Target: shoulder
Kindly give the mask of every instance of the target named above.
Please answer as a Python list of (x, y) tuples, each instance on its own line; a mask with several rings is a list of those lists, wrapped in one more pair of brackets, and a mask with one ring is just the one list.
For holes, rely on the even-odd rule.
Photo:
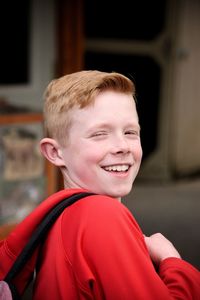
[(74, 214), (75, 213), (87, 216), (93, 216), (90, 214), (95, 214), (96, 216), (104, 214), (105, 216), (120, 214), (122, 213), (131, 215), (130, 211), (119, 201), (117, 199), (104, 195), (92, 195), (80, 200), (71, 206), (68, 211), (69, 214), (73, 213)]
[(70, 261), (73, 261), (73, 253), (77, 250), (86, 253), (90, 257), (94, 257), (95, 253), (99, 253), (99, 249), (102, 249), (102, 245), (106, 246), (106, 252), (108, 257), (113, 256), (113, 249), (118, 249), (119, 253), (124, 249), (130, 249), (130, 254), (137, 249), (141, 249), (146, 252), (142, 231), (131, 213), (125, 206), (116, 199), (102, 195), (96, 195), (94, 196), (90, 196), (79, 201), (65, 210), (61, 220), (61, 232), (63, 247), (65, 250), (66, 255)]
[(63, 226), (67, 226), (66, 224), (70, 221), (70, 227), (86, 227), (93, 231), (94, 228), (96, 230), (105, 228), (128, 227), (134, 227), (137, 231), (141, 231), (137, 223), (132, 214), (125, 205), (124, 205), (116, 199), (105, 195), (92, 195), (80, 200), (65, 210), (63, 215), (62, 222)]

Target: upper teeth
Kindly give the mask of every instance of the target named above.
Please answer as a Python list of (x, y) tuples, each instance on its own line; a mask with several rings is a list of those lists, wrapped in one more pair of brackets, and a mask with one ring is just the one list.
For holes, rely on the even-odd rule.
[(119, 171), (117, 172), (123, 171), (127, 171), (129, 167), (128, 165), (116, 165), (112, 166), (107, 166), (103, 168), (107, 171)]

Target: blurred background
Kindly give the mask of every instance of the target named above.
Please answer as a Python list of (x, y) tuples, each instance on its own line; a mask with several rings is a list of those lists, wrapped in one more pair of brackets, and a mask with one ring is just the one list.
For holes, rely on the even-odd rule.
[[(124, 202), (131, 210), (146, 234), (161, 231), (176, 245), (183, 257), (200, 268), (200, 237), (199, 233), (200, 217), (200, 37), (200, 0), (127, 1), (118, 3), (113, 0), (23, 0), (12, 4), (5, 1), (1, 4), (0, 17), (0, 34), (1, 38), (0, 57), (0, 126), (7, 127), (21, 123), (24, 130), (27, 121), (20, 121), (20, 115), (38, 115), (37, 122), (42, 119), (43, 92), (50, 80), (65, 74), (85, 69), (94, 69), (121, 72), (133, 80), (136, 86), (137, 106), (141, 127), (141, 137), (144, 155), (141, 169), (131, 194), (125, 198)], [(43, 175), (47, 180), (43, 195), (37, 187), (38, 179), (28, 183), (28, 192), (24, 195), (25, 202), (27, 196), (33, 204), (29, 209), (44, 198), (45, 194), (50, 194), (62, 187), (61, 174), (48, 165), (45, 165)], [(2, 140), (0, 152), (1, 188), (0, 197), (1, 201), (0, 214), (5, 210), (5, 194), (2, 189), (8, 184), (4, 175), (6, 166), (4, 164), (5, 148)], [(9, 183), (9, 190), (19, 182), (10, 178)], [(25, 178), (21, 180), (24, 185)]]

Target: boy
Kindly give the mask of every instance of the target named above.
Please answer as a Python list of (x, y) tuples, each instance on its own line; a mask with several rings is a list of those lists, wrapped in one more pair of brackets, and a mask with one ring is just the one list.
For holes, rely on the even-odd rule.
[[(121, 198), (129, 193), (140, 166), (142, 155), (140, 139), (140, 127), (134, 99), (135, 91), (133, 83), (123, 75), (116, 73), (108, 73), (96, 71), (83, 71), (64, 76), (51, 82), (46, 90), (44, 112), (46, 135), (41, 141), (41, 150), (44, 156), (52, 163), (60, 168), (63, 176), (65, 189), (53, 195), (45, 201), (29, 216), (18, 227), (1, 248), (2, 252), (1, 258), (8, 261), (8, 255), (5, 250), (9, 248), (10, 261), (19, 250), (17, 246), (18, 234), (24, 234), (26, 239), (45, 213), (49, 209), (67, 196), (80, 191), (89, 191), (97, 194), (83, 199), (66, 209), (58, 219), (49, 233), (38, 255), (32, 260), (24, 273), (24, 282), (17, 281), (18, 288), (22, 290), (28, 274), (28, 268), (32, 268), (37, 257), (37, 271), (33, 299), (39, 300), (72, 299), (124, 299), (152, 300), (159, 299), (200, 299), (200, 276), (199, 271), (189, 264), (181, 259), (179, 254), (172, 244), (161, 234), (156, 234), (150, 237), (145, 237), (134, 218), (125, 206), (121, 202)], [(0, 276), (8, 267), (10, 262), (6, 262), (0, 270)]]

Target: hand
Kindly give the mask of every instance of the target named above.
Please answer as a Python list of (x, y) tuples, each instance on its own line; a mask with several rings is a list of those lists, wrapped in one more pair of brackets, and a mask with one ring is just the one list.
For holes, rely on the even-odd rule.
[(167, 258), (172, 257), (181, 258), (180, 254), (178, 252), (171, 242), (160, 233), (155, 233), (157, 234), (154, 234), (149, 237), (144, 236), (146, 244), (147, 247), (151, 258), (154, 263), (158, 266), (160, 263), (162, 261)]

